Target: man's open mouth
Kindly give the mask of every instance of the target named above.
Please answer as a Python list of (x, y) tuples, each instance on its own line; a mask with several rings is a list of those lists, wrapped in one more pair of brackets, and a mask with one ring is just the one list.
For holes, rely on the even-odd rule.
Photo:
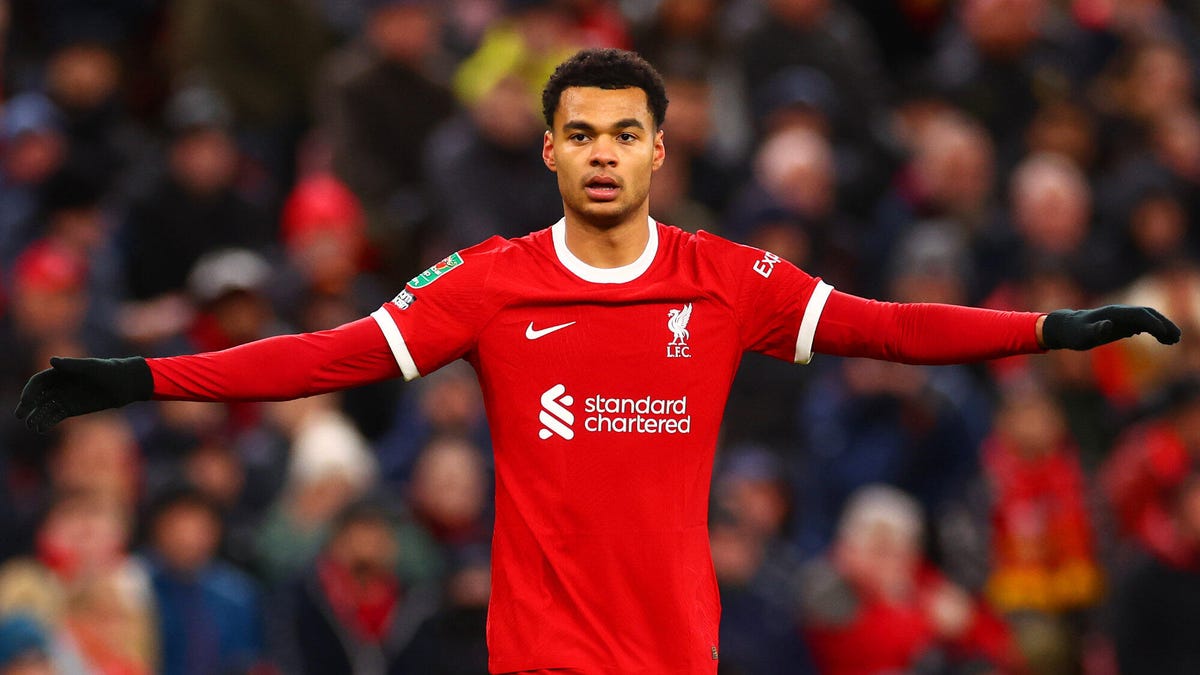
[(620, 187), (616, 179), (606, 176), (596, 176), (587, 181), (585, 185), (585, 192), (592, 200), (601, 201), (610, 201), (616, 198), (618, 192)]

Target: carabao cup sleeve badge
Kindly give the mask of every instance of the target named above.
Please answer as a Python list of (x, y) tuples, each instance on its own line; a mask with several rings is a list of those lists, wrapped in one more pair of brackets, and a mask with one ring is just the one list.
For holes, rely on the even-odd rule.
[(463, 264), (463, 259), (460, 254), (456, 252), (440, 261), (416, 276), (407, 283), (408, 288), (417, 289), (427, 286), (459, 266)]

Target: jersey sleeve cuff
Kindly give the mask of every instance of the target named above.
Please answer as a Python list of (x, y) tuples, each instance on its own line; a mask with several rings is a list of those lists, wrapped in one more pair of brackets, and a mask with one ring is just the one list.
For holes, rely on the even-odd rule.
[(817, 326), (827, 300), (833, 290), (832, 286), (822, 281), (818, 281), (809, 298), (801, 323), (797, 337), (794, 362), (798, 364), (808, 364), (813, 356), (812, 348)]
[(400, 369), (406, 381), (410, 381), (421, 376), (413, 358), (394, 319), (385, 307), (381, 307), (370, 315), (379, 326)]

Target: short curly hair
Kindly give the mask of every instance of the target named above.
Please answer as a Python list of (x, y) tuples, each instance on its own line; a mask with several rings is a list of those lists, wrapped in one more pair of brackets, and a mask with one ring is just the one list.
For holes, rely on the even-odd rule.
[(553, 117), (564, 90), (570, 87), (596, 87), (607, 89), (640, 88), (646, 93), (649, 107), (656, 127), (661, 127), (665, 119), (668, 101), (662, 77), (647, 61), (634, 52), (612, 48), (591, 48), (581, 50), (560, 64), (547, 82), (542, 94), (543, 116), (548, 127), (553, 129)]

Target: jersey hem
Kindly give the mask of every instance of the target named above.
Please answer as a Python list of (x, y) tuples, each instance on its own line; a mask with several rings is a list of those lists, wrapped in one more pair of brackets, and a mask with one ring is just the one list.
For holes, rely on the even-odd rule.
[(381, 307), (370, 315), (378, 324), (399, 367), (406, 381), (410, 381), (420, 377), (421, 375), (397, 325), (395, 321), (385, 307)]

